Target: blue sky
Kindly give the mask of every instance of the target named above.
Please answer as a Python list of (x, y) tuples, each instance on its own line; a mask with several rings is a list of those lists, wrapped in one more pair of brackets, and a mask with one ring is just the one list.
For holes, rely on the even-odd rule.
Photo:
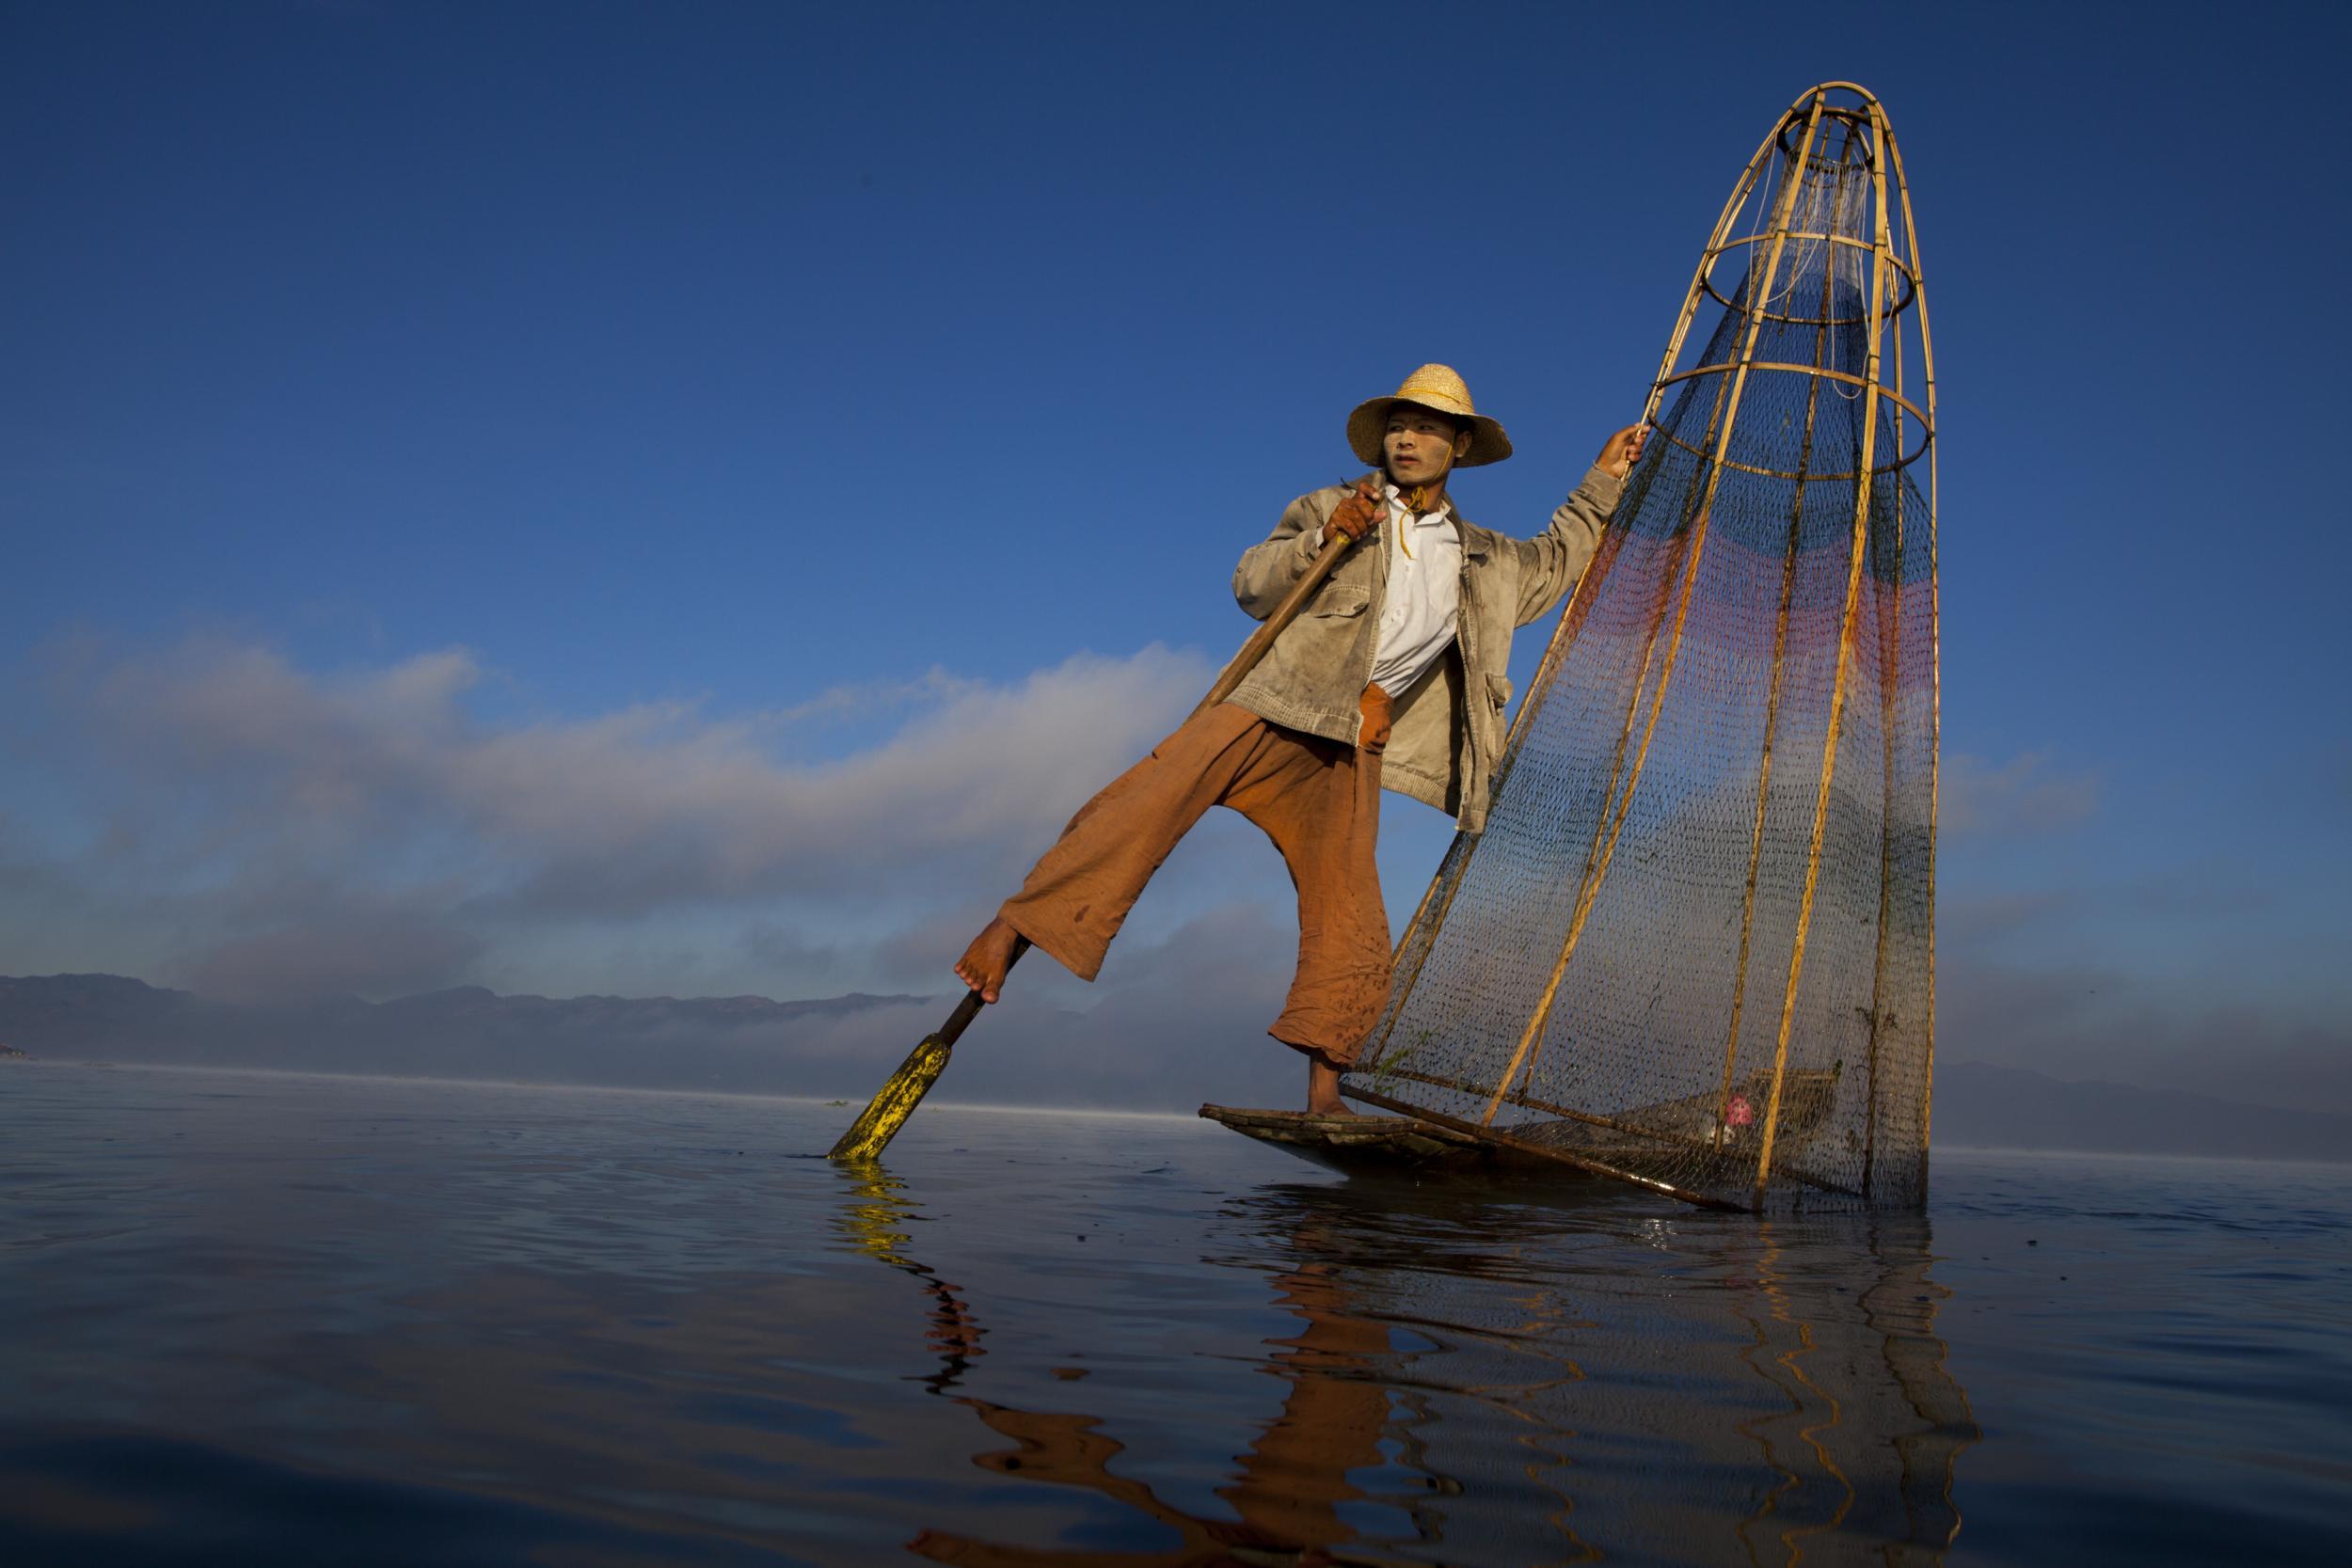
[[(935, 989), (960, 939), (1084, 794), (1175, 720), (1248, 626), (1224, 590), (1233, 560), (1298, 492), (1350, 473), (1343, 414), (1425, 359), (1455, 364), (1519, 452), (1457, 488), (1468, 515), (1533, 532), (1610, 430), (1637, 415), (1696, 252), (1734, 176), (1780, 109), (1816, 80), (1859, 80), (1886, 103), (1911, 173), (1939, 360), (1947, 785), (1941, 1038), (1947, 1054), (2352, 1108), (2352, 996), (2342, 900), (2352, 871), (2347, 515), (2332, 370), (2344, 357), (2345, 21), (2334, 8), (1182, 7), (255, 3), (8, 5), (0, 14), (8, 244), (0, 250), (0, 503), (11, 561), (0, 583), (0, 971), (109, 970), (249, 995), (324, 989), (807, 994)], [(1036, 1008), (1091, 1007), (1185, 960), (1241, 1015), (1279, 991), (1289, 912), (1279, 863), (1235, 819), (1180, 851), (1096, 990), (1024, 971)], [(1393, 913), (1408, 911), (1450, 832), (1436, 812), (1392, 798), (1382, 857)]]

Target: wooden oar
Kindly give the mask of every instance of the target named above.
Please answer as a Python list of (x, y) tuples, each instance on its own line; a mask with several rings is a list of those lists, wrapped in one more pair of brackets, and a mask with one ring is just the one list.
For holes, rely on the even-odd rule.
[[(943, 1071), (953, 1045), (984, 1005), (978, 990), (972, 990), (959, 1003), (940, 1029), (919, 1043), (830, 1151), (830, 1159), (848, 1162), (874, 1160), (907, 1120)], [(1238, 652), (1193, 712), (1195, 716), (1225, 701), (1263, 657), (1277, 638), (1334, 569), (1354, 540), (1343, 532), (1326, 542), (1303, 576)], [(1025, 938), (1017, 940), (1007, 965), (1008, 974), (1030, 945)], [(1370, 478), (1358, 482), (1359, 492), (1377, 499)]]

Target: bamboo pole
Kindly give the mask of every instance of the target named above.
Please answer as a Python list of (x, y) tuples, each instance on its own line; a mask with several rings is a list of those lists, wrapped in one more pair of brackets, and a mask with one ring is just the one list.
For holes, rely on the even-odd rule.
[[(1516, 1093), (1508, 1098), (1512, 1104), (1711, 1157), (1723, 1157), (1708, 1139), (1647, 1128), (1596, 1113), (1584, 1111), (1534, 1096)], [(1484, 1093), (1483, 1085), (1400, 1068), (1393, 1076), (1470, 1096)], [(1847, 1197), (1863, 1197), (1865, 1194), (1783, 1164), (1781, 1174), (1801, 1183)]]
[[(1712, 1142), (1720, 1148), (1726, 1124), (1744, 1007), (1744, 996), (1752, 946), (1755, 910), (1779, 712), (1786, 673), (1786, 646), (1792, 602), (1806, 484), (1816, 432), (1821, 381), (1810, 379), (1777, 608), (1765, 723), (1752, 825), (1751, 849), (1744, 884), (1740, 939), (1737, 951), (1732, 1005), (1725, 1044)], [(1814, 364), (1818, 371), (1826, 363), (1830, 327), (1828, 318), (1836, 270), (1826, 259), (1822, 273), (1822, 323), (1817, 327)]]
[(1698, 1207), (1737, 1212), (1736, 1204), (1596, 1160), (1524, 1140), (1484, 1125), (1472, 1123), (1368, 1090), (1350, 1090), (1352, 1097), (1416, 1119), (1462, 1132), (1497, 1146), (1549, 1161), (1593, 1175), (1604, 1176), (1648, 1189)]
[[(1509, 765), (1515, 760), (1523, 738), (1521, 727), (1548, 691), (1549, 682), (1581, 628), (1580, 605), (1589, 607), (1590, 600), (1582, 596), (1585, 582), (1581, 581), (1556, 628), (1506, 743), (1505, 757), (1498, 768), (1494, 788), (1499, 792)], [(1610, 777), (1603, 793), (1603, 807), (1596, 820), (1595, 847), (1606, 814), (1606, 801), (1613, 796), (1638, 708), (1640, 692), (1646, 686), (1648, 666), (1654, 654), (1657, 634), (1663, 622), (1664, 599), (1662, 595), (1645, 647), (1644, 664), (1630, 692), (1625, 725), (1613, 753)], [(1440, 928), (1451, 909), (1452, 899), (1467, 874), (1469, 860), (1485, 835), (1478, 835), (1461, 851), (1463, 863), (1450, 873), (1443, 864), (1416, 911), (1414, 921), (1418, 925), (1441, 882), (1447, 883), (1444, 897), (1438, 904), (1434, 924)], [(1420, 950), (1406, 979), (1404, 992), (1391, 1002), (1379, 1041), (1384, 1047), (1403, 1011), (1404, 1002), (1416, 983), (1436, 938), (1434, 929)], [(1375, 1077), (1385, 1075), (1398, 1053), (1376, 1057), (1374, 1069)], [(1721, 413), (1724, 393), (1719, 388), (1715, 408), (1711, 410), (1708, 428), (1710, 435)], [(1623, 546), (1604, 541), (1603, 548), (1612, 551), (1602, 572), (1613, 566)], [(1410, 944), (1414, 932), (1409, 926), (1406, 942), (1400, 944), (1400, 951)], [(1698, 476), (1694, 473), (1692, 489), (1695, 492)], [(1587, 869), (1594, 850), (1588, 847)]]
[[(1713, 293), (1707, 275), (1723, 250), (1748, 241), (1725, 242), (1725, 234), (1755, 188), (1759, 173), (1770, 165), (1781, 125), (1775, 124), (1744, 168), (1718, 217), (1677, 316), (1657, 376), (1646, 395), (1642, 422), (1651, 424), (1667, 386), (1685, 377), (1671, 375), (1703, 296)], [(1392, 958), (1399, 962), (1412, 950), (1435, 904), (1431, 931), (1391, 998), (1378, 1039), (1368, 1047), (1377, 1073), (1386, 1058), (1381, 1054), (1417, 983), (1437, 929), (1441, 929), (1480, 839), (1474, 835), (1465, 847), (1457, 834), (1460, 860), (1449, 873), (1444, 864), (1424, 892)], [(1549, 681), (1575, 637), (1579, 601), (1589, 602), (1588, 587), (1596, 593), (1606, 572), (1587, 571), (1578, 582), (1548, 644), (1509, 732), (1491, 786), (1498, 794), (1523, 740), (1526, 723), (1549, 689)]]
[(1925, 1037), (1923, 1067), (1926, 1078), (1919, 1117), (1919, 1149), (1916, 1191), (1924, 1200), (1928, 1175), (1928, 1154), (1931, 1119), (1936, 963), (1934, 885), (1939, 858), (1941, 688), (1940, 662), (1940, 594), (1938, 458), (1933, 436), (1936, 401), (1932, 348), (1924, 286), (1924, 266), (1899, 145), (1888, 128), (1885, 137), (1887, 155), (1899, 197), (1905, 242), (1914, 277), (1918, 313), (1923, 401), (1927, 411), (1929, 474), (1927, 533), (1931, 634), (1930, 818), (1928, 858), (1929, 904), (1926, 913), (1927, 996), (1921, 1025)]
[[(1631, 776), (1628, 778), (1613, 824), (1597, 864), (1587, 873), (1562, 952), (1509, 1066), (1502, 1075), (1484, 1119), (1490, 1125), (1504, 1094), (1547, 1022), (1560, 985), (1578, 944), (1599, 885), (1604, 879), (1645, 761), (1677, 658), (1691, 597), (1702, 559), (1709, 512), (1723, 471), (1719, 461), (1728, 451), (1756, 341), (1763, 324), (1760, 315), (1750, 319), (1742, 346), (1740, 369), (1732, 380), (1717, 444), (1716, 463), (1710, 466), (1690, 544), (1674, 633)], [(1758, 290), (1749, 293), (1752, 306), (1768, 306), (1786, 244), (1786, 229), (1824, 109), (1824, 97), (1816, 91), (1796, 154), (1791, 158), (1774, 220), (1775, 235)]]
[[(1753, 1206), (1761, 1209), (1771, 1171), (1796, 1000), (1818, 885), (1821, 854), (1856, 629), (1859, 591), (1874, 492), (1872, 467), (1879, 419), (1878, 402), (1873, 396), (1866, 407), (1845, 603), (1840, 630), (1838, 656), (1808, 847), (1806, 871), (1781, 1013), (1771, 1089), (1755, 1182)], [(1881, 371), (1881, 333), (1887, 271), (1883, 256), (1891, 247), (1883, 156), (1873, 162), (1874, 231), (1880, 245), (1871, 268), (1870, 320), (1867, 329), (1866, 362), (1868, 389), (1875, 391)], [(1873, 116), (1874, 137), (1880, 121)]]
[[(1507, 1098), (1512, 1104), (1612, 1131), (1696, 1151), (1713, 1152), (1708, 1140), (1643, 1127), (1600, 1114), (1585, 1111), (1527, 1094), (1515, 1092)], [(1484, 1085), (1458, 1079), (1400, 1068), (1393, 1076), (1472, 1097), (1486, 1093)]]
[[(1387, 1059), (1381, 1053), (1411, 995), (1437, 937), (1451, 911), (1454, 896), (1468, 875), (1469, 863), (1486, 835), (1457, 832), (1453, 846), (1424, 892), (1392, 955), (1392, 964), (1402, 963), (1422, 935), (1424, 919), (1429, 919), (1428, 933), (1392, 994), (1376, 1041), (1368, 1042), (1363, 1054), (1373, 1057), (1375, 1076), (1379, 1076)], [(1524, 742), (1531, 717), (1543, 704), (1551, 678), (1580, 627), (1578, 607), (1589, 604), (1588, 584), (1595, 594), (1616, 555), (1604, 539), (1605, 558), (1599, 550), (1573, 589), (1509, 728), (1489, 785), (1489, 800), (1497, 800)]]
[[(1876, 1173), (1883, 1030), (1886, 1027), (1884, 994), (1892, 916), (1896, 789), (1895, 781), (1896, 678), (1899, 672), (1906, 515), (1904, 487), (1899, 480), (1893, 485), (1894, 538), (1890, 574), (1893, 590), (1886, 594), (1880, 618), (1880, 683), (1883, 752), (1881, 872), (1866, 1059), (1865, 1129), (1861, 1187), (1866, 1198), (1873, 1188)], [(1893, 378), (1899, 388), (1904, 376), (1902, 334), (1899, 324), (1892, 334)], [(1899, 407), (1891, 416), (1897, 450), (1901, 450), (1903, 411)]]
[[(1696, 515), (1695, 504), (1705, 470), (1695, 470), (1683, 513), (1682, 546), (1673, 571), (1662, 587), (1645, 642), (1642, 666), (1629, 690), (1625, 721), (1612, 755), (1611, 768), (1595, 818), (1594, 833), (1580, 878), (1577, 900), (1570, 908), (1573, 928), (1592, 885), (1591, 879), (1610, 815), (1610, 801), (1614, 798), (1649, 675), (1675, 577), (1696, 565), (1690, 557), (1692, 535), (1688, 526)], [(1489, 1126), (1501, 1104), (1501, 1090), (1508, 1085), (1528, 1048), (1523, 1037), (1518, 1055), (1499, 1082), (1497, 1098), (1486, 1109), (1483, 1122)], [(1726, 382), (1720, 389), (1708, 424), (1710, 437), (1724, 410), (1730, 384)], [(1549, 1009), (1550, 990), (1539, 1006), (1539, 1015)]]

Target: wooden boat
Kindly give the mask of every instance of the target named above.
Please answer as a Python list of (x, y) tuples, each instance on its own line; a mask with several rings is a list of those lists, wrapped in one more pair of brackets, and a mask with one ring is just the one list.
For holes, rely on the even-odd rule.
[(1399, 1117), (1327, 1116), (1299, 1111), (1236, 1108), (1203, 1103), (1197, 1114), (1256, 1140), (1279, 1147), (1306, 1159), (1349, 1174), (1406, 1170), (1432, 1166), (1466, 1168), (1493, 1164), (1506, 1151), (1471, 1136), (1432, 1124)]
[[(1627, 1177), (1647, 1183), (1663, 1182), (1669, 1162), (1701, 1160), (1711, 1179), (1728, 1180), (1753, 1166), (1755, 1129), (1715, 1126), (1720, 1101), (1711, 1095), (1646, 1105), (1609, 1118), (1577, 1116), (1508, 1124), (1508, 1143), (1403, 1114), (1388, 1116), (1331, 1116), (1295, 1111), (1201, 1105), (1198, 1115), (1243, 1134), (1346, 1174), (1508, 1170), (1560, 1175), (1576, 1165), (1589, 1174)], [(1787, 1078), (1782, 1132), (1790, 1148), (1803, 1151), (1826, 1131), (1838, 1077), (1837, 1072), (1790, 1071)], [(1759, 1096), (1769, 1088), (1769, 1078), (1759, 1073), (1739, 1087)], [(1832, 1185), (1799, 1174), (1816, 1188)]]

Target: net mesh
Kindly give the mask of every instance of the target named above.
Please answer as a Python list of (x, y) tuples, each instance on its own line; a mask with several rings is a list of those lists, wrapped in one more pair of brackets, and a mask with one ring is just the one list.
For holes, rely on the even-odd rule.
[[(1717, 318), (1693, 370), (1667, 378), (1657, 431), (1528, 693), (1482, 835), (1458, 835), (1400, 949), (1392, 996), (1349, 1085), (1708, 1201), (1911, 1204), (1924, 1200), (1932, 1035), (1936, 610), (1932, 520), (1923, 418), (1899, 399), (1905, 314), (1917, 304), (1904, 207), (1879, 222), (1896, 179), (1875, 179), (1891, 144), (1877, 111), (1820, 112), (1806, 100), (1782, 123), (1724, 220), (1754, 212), (1744, 239), (1718, 233), (1692, 296)], [(1744, 277), (1726, 295), (1707, 278), (1744, 257)]]

